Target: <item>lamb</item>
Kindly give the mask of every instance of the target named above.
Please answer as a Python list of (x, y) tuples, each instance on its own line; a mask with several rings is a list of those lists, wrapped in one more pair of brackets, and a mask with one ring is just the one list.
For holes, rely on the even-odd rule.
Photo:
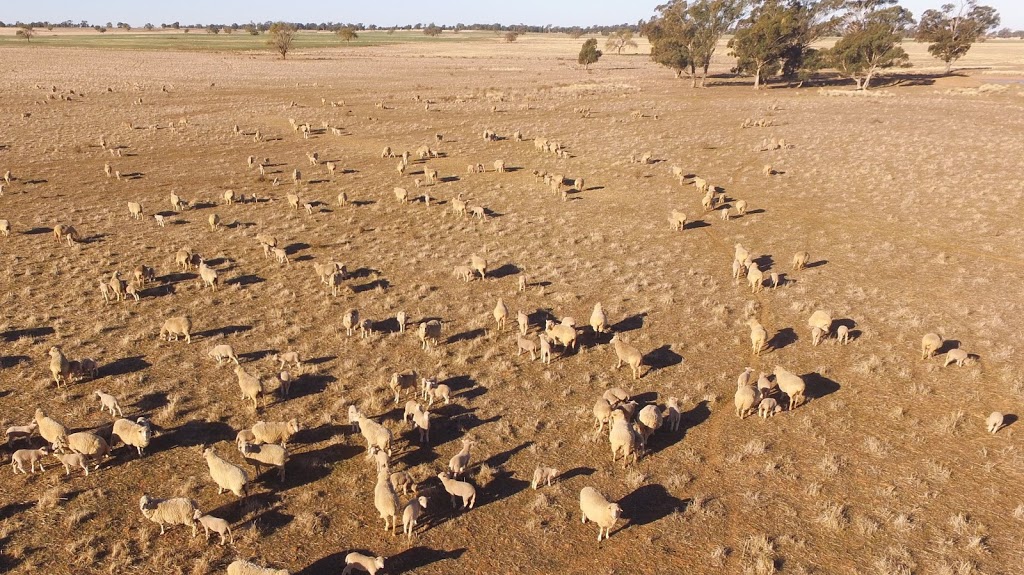
[(277, 379), (279, 380), (278, 392), (281, 397), (285, 398), (289, 397), (290, 388), (293, 380), (292, 376), (289, 371), (282, 370), (278, 375)]
[(361, 434), (367, 442), (367, 454), (371, 457), (373, 448), (379, 449), (387, 453), (390, 458), (392, 451), (392, 432), (381, 424), (366, 417), (359, 412), (356, 421)]
[(450, 404), (450, 397), (451, 391), (449, 386), (445, 384), (438, 384), (436, 379), (430, 378), (424, 378), (422, 381), (423, 393), (424, 399), (428, 399), (428, 409), (437, 400), (444, 399), (445, 405)]
[(532, 482), (531, 483), (532, 489), (536, 490), (543, 484), (549, 487), (556, 478), (558, 474), (558, 470), (555, 468), (538, 465), (535, 469)]
[(962, 367), (965, 361), (969, 358), (969, 354), (961, 348), (955, 348), (957, 349), (952, 349), (947, 352), (943, 366), (945, 367), (955, 362), (958, 367)]
[(280, 369), (284, 369), (288, 363), (291, 363), (295, 369), (300, 370), (302, 366), (298, 352), (292, 351), (279, 354), (274, 354), (270, 356), (270, 361), (275, 361), (280, 363)]
[(256, 376), (251, 375), (240, 366), (236, 366), (234, 371), (237, 377), (239, 386), (241, 391), (241, 400), (252, 400), (254, 410), (257, 410), (257, 399), (262, 395), (264, 407), (266, 403), (266, 397), (264, 388), (261, 380)]
[(812, 330), (812, 337), (814, 328), (820, 329), (821, 333), (818, 338), (814, 340), (814, 345), (818, 345), (818, 344), (822, 338), (827, 338), (831, 330), (831, 326), (833, 322), (831, 315), (827, 312), (822, 310), (816, 310), (810, 317), (808, 321), (808, 325)]
[(290, 575), (289, 571), (284, 569), (274, 569), (261, 567), (257, 564), (242, 560), (236, 560), (227, 567), (227, 575)]
[(138, 285), (143, 286), (147, 283), (155, 281), (155, 270), (151, 267), (143, 265), (138, 265), (132, 272), (133, 281), (137, 283)]
[(192, 268), (193, 253), (189, 250), (184, 248), (176, 251), (175, 260), (176, 266), (183, 271), (188, 271)]
[(453, 271), (454, 275), (460, 279), (462, 279), (467, 282), (471, 281), (474, 275), (473, 269), (467, 266), (456, 266)]
[(680, 231), (686, 228), (687, 218), (685, 213), (673, 209), (668, 218), (670, 225), (670, 229), (674, 231)]
[(452, 497), (452, 506), (455, 507), (459, 497), (463, 500), (463, 504), (462, 509), (472, 509), (475, 503), (476, 495), (476, 489), (472, 484), (451, 478), (447, 472), (442, 472), (437, 475), (442, 483), (446, 492)]
[(109, 410), (111, 415), (115, 415), (115, 409), (118, 415), (123, 417), (123, 413), (115, 397), (112, 395), (97, 390), (93, 393), (101, 401), (101, 413), (105, 410), (103, 409)]
[(546, 365), (550, 365), (551, 359), (551, 340), (543, 333), (538, 336), (540, 351), (540, 360)]
[(142, 218), (143, 211), (141, 203), (133, 202), (128, 202), (128, 207), (131, 218), (138, 220)]
[(279, 444), (286, 448), (288, 440), (300, 430), (300, 426), (295, 418), (285, 422), (270, 422), (258, 421), (251, 428), (254, 439), (251, 443), (258, 444)]
[(35, 422), (30, 423), (30, 424), (22, 426), (12, 426), (7, 428), (5, 434), (6, 442), (9, 447), (12, 446), (13, 442), (18, 439), (28, 439), (35, 433), (38, 428), (38, 424)]
[(415, 370), (407, 370), (402, 372), (394, 372), (389, 382), (389, 386), (395, 395), (394, 405), (399, 405), (400, 396), (402, 391), (408, 389), (415, 389), (418, 378)]
[(66, 472), (66, 476), (69, 476), (71, 468), (82, 468), (86, 477), (89, 474), (86, 456), (78, 453), (59, 454), (53, 453), (52, 455), (62, 463)]
[(487, 261), (483, 258), (475, 254), (470, 257), (471, 261), (470, 266), (472, 269), (480, 274), (481, 279), (486, 279)]
[(190, 319), (184, 316), (169, 318), (162, 325), (159, 336), (162, 340), (166, 335), (167, 341), (177, 341), (179, 336), (183, 336), (187, 343), (191, 343), (190, 333), (192, 325)]
[(345, 561), (346, 565), (342, 572), (342, 575), (350, 575), (353, 570), (365, 571), (372, 575), (376, 575), (377, 571), (384, 569), (384, 557), (371, 557), (355, 552), (353, 552), (346, 555)]
[(670, 430), (674, 432), (678, 431), (681, 423), (682, 416), (682, 411), (679, 399), (673, 396), (667, 399), (665, 409), (663, 413), (663, 417)]
[(418, 335), (421, 342), (421, 348), (425, 350), (429, 348), (429, 344), (436, 346), (440, 338), (441, 332), (441, 323), (436, 320), (431, 320), (420, 324)]
[(623, 455), (623, 467), (626, 467), (631, 455), (634, 463), (637, 461), (640, 439), (629, 424), (629, 419), (622, 410), (613, 410), (610, 418), (611, 422), (609, 436), (610, 445), (612, 454), (612, 463), (616, 461), (618, 453), (621, 451)]
[(506, 324), (509, 313), (509, 311), (502, 298), (499, 298), (493, 312), (493, 316), (497, 324), (497, 330), (499, 331), (503, 330)]
[(772, 271), (774, 272), (770, 272), (770, 281), (772, 289), (776, 289), (780, 284), (780, 275), (776, 272)]
[(359, 325), (359, 312), (355, 309), (351, 309), (346, 311), (342, 319), (342, 324), (346, 331), (346, 335), (352, 336)]
[(451, 200), (452, 211), (456, 216), (460, 215), (464, 217), (467, 215), (467, 202), (462, 199), (462, 194), (460, 193), (457, 197)]
[(641, 353), (637, 348), (623, 341), (617, 333), (611, 339), (617, 358), (616, 369), (619, 369), (623, 363), (628, 364), (631, 368), (633, 375), (633, 379), (640, 379), (640, 369), (643, 364), (643, 357)]
[(228, 541), (233, 542), (233, 536), (231, 531), (229, 522), (224, 519), (208, 515), (203, 515), (201, 511), (197, 509), (194, 513), (193, 518), (203, 527), (206, 540), (209, 540), (210, 530), (220, 535), (220, 545), (222, 546)]
[(110, 290), (114, 297), (114, 301), (122, 301), (126, 299), (126, 282), (120, 279), (118, 270), (115, 270), (112, 275), (108, 283)]
[(48, 445), (54, 445), (63, 446), (67, 444), (68, 435), (65, 427), (55, 420), (47, 416), (42, 409), (37, 408), (34, 417), (34, 422), (37, 426), (40, 436), (45, 440)]
[(761, 351), (764, 349), (767, 338), (767, 332), (763, 326), (755, 319), (751, 318), (746, 322), (750, 328), (750, 337), (752, 345), (752, 353), (755, 355), (760, 355)]
[(577, 334), (575, 329), (570, 326), (562, 324), (555, 325), (551, 320), (546, 321), (545, 334), (554, 342), (564, 346), (566, 353), (571, 349), (575, 349)]
[(453, 477), (464, 475), (465, 471), (469, 464), (471, 455), (470, 451), (475, 442), (468, 439), (463, 439), (462, 442), (463, 446), (460, 452), (451, 458), (448, 465), (448, 468)]
[(13, 452), (11, 461), (12, 469), (16, 475), (18, 473), (29, 474), (24, 469), (25, 464), (30, 465), (30, 470), (34, 475), (34, 468), (37, 463), (41, 471), (45, 471), (43, 464), (43, 458), (53, 452), (49, 446), (45, 446), (37, 449), (21, 449)]
[(788, 408), (790, 411), (805, 401), (805, 383), (801, 377), (777, 365), (774, 370), (776, 382), (781, 391), (789, 397), (789, 403)]
[(840, 325), (837, 329), (837, 339), (838, 343), (845, 345), (849, 343), (850, 339), (850, 332), (849, 328), (845, 325)]
[(597, 302), (594, 307), (589, 322), (592, 329), (595, 333), (602, 333), (608, 329), (607, 317), (600, 302)]
[(63, 382), (66, 386), (70, 380), (71, 373), (70, 364), (67, 358), (63, 353), (60, 346), (52, 346), (49, 351), (50, 361), (49, 367), (53, 378), (58, 386)]
[(235, 365), (240, 365), (238, 359), (233, 350), (232, 346), (225, 344), (220, 344), (212, 348), (208, 353), (208, 355), (216, 360), (218, 365), (221, 365), (223, 361), (227, 360), (234, 361)]
[(287, 458), (287, 451), (285, 447), (271, 443), (260, 445), (251, 444), (243, 441), (239, 446), (239, 450), (243, 457), (256, 467), (256, 476), (258, 477), (261, 473), (261, 465), (265, 465), (278, 468), (279, 481), (284, 482), (285, 478), (285, 465)]
[(403, 511), (403, 533), (407, 534), (407, 538), (411, 540), (412, 535), (418, 520), (427, 506), (427, 497), (421, 496), (409, 501)]
[(793, 257), (792, 262), (792, 270), (798, 271), (804, 269), (808, 263), (810, 258), (808, 251), (801, 251), (796, 253)]
[(823, 340), (825, 336), (825, 332), (819, 326), (815, 326), (811, 328), (812, 341), (812, 345), (817, 346)]
[(598, 542), (602, 540), (603, 534), (605, 539), (610, 538), (610, 532), (623, 512), (618, 504), (609, 502), (605, 497), (594, 488), (587, 486), (580, 491), (580, 504), (582, 523), (586, 523), (588, 519), (598, 524), (599, 528)]
[(207, 463), (211, 477), (218, 487), (218, 495), (226, 490), (230, 491), (238, 497), (248, 494), (248, 476), (242, 468), (221, 458), (214, 452), (213, 448), (208, 447), (204, 450), (203, 455)]
[(759, 376), (756, 385), (761, 396), (766, 397), (773, 394), (775, 386), (763, 372), (759, 374)]
[(523, 352), (529, 352), (532, 361), (536, 359), (536, 352), (538, 348), (538, 343), (530, 339), (517, 334), (516, 336), (517, 348), (517, 356), (521, 356)]
[(386, 469), (378, 472), (376, 484), (374, 490), (374, 504), (381, 517), (385, 523), (384, 530), (390, 530), (393, 535), (396, 525), (396, 521), (400, 506), (399, 500), (389, 479), (389, 475)]
[(121, 440), (125, 445), (135, 447), (140, 458), (143, 454), (143, 451), (149, 444), (152, 437), (152, 431), (149, 422), (143, 417), (139, 417), (135, 422), (125, 419), (119, 419), (114, 422), (111, 437), (111, 448), (115, 445), (114, 437)]
[(928, 359), (938, 351), (943, 345), (944, 341), (942, 337), (934, 333), (929, 333), (922, 337), (921, 343), (922, 359)]
[(996, 411), (990, 414), (986, 420), (986, 427), (989, 433), (995, 434), (1002, 428), (1005, 422), (1005, 417), (1003, 413)]
[(180, 497), (164, 499), (154, 498), (144, 493), (140, 498), (139, 504), (140, 510), (144, 517), (158, 524), (161, 530), (161, 536), (165, 531), (165, 525), (183, 525), (192, 527), (192, 537), (197, 534), (197, 526), (195, 522), (195, 515), (198, 509), (195, 502), (187, 498)]
[(761, 418), (766, 419), (782, 411), (782, 408), (778, 404), (776, 399), (765, 397), (758, 403), (757, 412)]

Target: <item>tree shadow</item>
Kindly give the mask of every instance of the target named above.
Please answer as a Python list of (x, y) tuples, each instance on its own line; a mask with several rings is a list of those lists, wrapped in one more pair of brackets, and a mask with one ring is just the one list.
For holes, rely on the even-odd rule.
[(101, 371), (107, 376), (119, 376), (137, 372), (151, 367), (151, 364), (143, 359), (145, 356), (139, 356), (123, 357), (101, 367)]
[(648, 372), (665, 368), (682, 363), (683, 357), (672, 350), (670, 345), (667, 344), (649, 352), (643, 356), (643, 364), (649, 366)]
[(809, 398), (819, 399), (838, 391), (841, 387), (838, 383), (816, 372), (812, 372), (803, 375), (802, 377), (805, 383), (806, 387), (805, 395)]
[(613, 331), (617, 333), (632, 331), (637, 330), (642, 328), (644, 324), (644, 319), (649, 315), (645, 312), (640, 312), (642, 313), (632, 315), (610, 326)]
[(9, 330), (0, 334), (0, 338), (7, 342), (13, 342), (23, 337), (38, 338), (55, 334), (54, 328), (47, 326), (42, 327), (39, 327)]
[(796, 342), (799, 338), (794, 329), (790, 327), (786, 327), (781, 329), (777, 332), (768, 340), (766, 345), (767, 349), (773, 351), (782, 349)]
[(623, 516), (629, 520), (628, 524), (622, 527), (618, 531), (628, 530), (634, 526), (641, 526), (649, 524), (668, 516), (675, 512), (685, 512), (691, 501), (679, 499), (673, 496), (661, 484), (648, 484), (638, 488), (618, 501), (618, 505), (622, 508)]
[(457, 343), (463, 341), (470, 341), (481, 337), (486, 334), (486, 328), (477, 328), (456, 334), (455, 334), (447, 338), (444, 343), (448, 344)]

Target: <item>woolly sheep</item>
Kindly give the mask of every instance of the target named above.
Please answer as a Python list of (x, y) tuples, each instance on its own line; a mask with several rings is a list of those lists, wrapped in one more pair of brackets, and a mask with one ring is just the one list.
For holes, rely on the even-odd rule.
[(114, 422), (111, 437), (111, 448), (115, 443), (114, 438), (116, 437), (126, 445), (136, 447), (139, 458), (143, 455), (143, 451), (149, 444), (152, 437), (152, 431), (149, 422), (143, 417), (139, 417), (135, 422), (125, 419), (119, 419)]
[(548, 335), (542, 333), (538, 337), (539, 340), (540, 358), (543, 364), (550, 365), (551, 359), (551, 340), (546, 336)]
[(223, 361), (227, 360), (234, 361), (235, 365), (240, 365), (238, 359), (233, 350), (232, 346), (225, 344), (220, 344), (212, 348), (208, 353), (208, 355), (216, 360), (218, 365), (221, 365)]
[(87, 457), (79, 453), (71, 453), (63, 454), (53, 453), (52, 455), (60, 461), (64, 467), (66, 472), (66, 476), (69, 476), (72, 468), (80, 468), (84, 470), (84, 474), (88, 476), (89, 472), (87, 463), (88, 461)]
[(392, 435), (391, 431), (379, 423), (368, 418), (361, 414), (358, 414), (357, 422), (360, 432), (367, 443), (367, 453), (369, 457), (372, 453), (372, 449), (375, 447), (385, 452), (390, 456), (392, 453), (391, 445), (392, 441)]
[(922, 359), (928, 359), (938, 351), (943, 345), (944, 341), (942, 337), (934, 333), (929, 333), (922, 337), (921, 343)]
[(192, 537), (197, 534), (197, 526), (195, 522), (195, 515), (197, 508), (195, 502), (187, 498), (179, 497), (165, 499), (153, 498), (144, 493), (140, 498), (139, 504), (140, 510), (144, 517), (158, 524), (161, 530), (161, 536), (165, 531), (165, 525), (183, 525), (192, 527)]
[(388, 384), (395, 395), (394, 403), (398, 406), (402, 390), (415, 389), (418, 379), (416, 372), (413, 370), (407, 370), (402, 372), (394, 372)]
[(470, 257), (470, 266), (472, 269), (480, 274), (481, 280), (486, 278), (487, 260), (475, 254)]
[(287, 458), (287, 451), (285, 447), (271, 443), (260, 445), (253, 444), (243, 441), (239, 447), (240, 452), (244, 458), (255, 466), (257, 478), (261, 473), (261, 465), (265, 465), (278, 468), (279, 481), (284, 482), (285, 478), (285, 465)]
[(386, 469), (378, 472), (376, 484), (374, 490), (374, 504), (385, 524), (384, 529), (390, 530), (393, 535), (395, 529), (400, 507), (399, 499), (390, 482), (389, 475)]
[(428, 349), (430, 344), (436, 346), (440, 338), (441, 332), (441, 323), (436, 320), (431, 320), (420, 324), (418, 335), (421, 342), (421, 349)]
[(469, 464), (471, 455), (471, 447), (476, 443), (468, 439), (462, 439), (463, 448), (457, 454), (450, 459), (448, 466), (449, 471), (452, 473), (453, 477), (457, 477), (460, 475), (464, 475), (465, 471)]
[(607, 317), (600, 302), (597, 302), (594, 307), (589, 322), (591, 327), (595, 333), (602, 333), (608, 329), (608, 324)]
[[(734, 397), (734, 403), (736, 410), (736, 415), (742, 419), (751, 413), (757, 408), (759, 401), (759, 392), (757, 387), (741, 380), (738, 384)], [(750, 372), (750, 368), (747, 368), (746, 374)]]
[(365, 571), (372, 575), (376, 575), (377, 571), (384, 569), (384, 557), (371, 557), (355, 552), (353, 552), (346, 555), (345, 560), (346, 565), (342, 572), (342, 575), (350, 575), (353, 570)]
[(407, 538), (411, 539), (414, 530), (418, 520), (427, 506), (427, 498), (423, 496), (411, 499), (405, 507), (402, 514), (403, 522), (403, 533), (407, 534)]
[(45, 440), (48, 445), (56, 445), (63, 446), (67, 444), (67, 432), (65, 427), (55, 420), (47, 416), (42, 409), (37, 408), (34, 417), (34, 421), (37, 425), (40, 436)]
[(102, 437), (90, 432), (77, 432), (68, 435), (66, 445), (59, 446), (61, 449), (66, 448), (72, 452), (82, 455), (91, 460), (95, 461), (95, 467), (98, 468), (101, 459), (109, 455), (110, 451), (110, 447), (107, 442)]
[(12, 469), (16, 475), (18, 473), (28, 474), (23, 467), (27, 464), (30, 466), (30, 472), (34, 474), (34, 468), (37, 463), (41, 471), (45, 471), (43, 464), (43, 458), (47, 455), (51, 454), (52, 450), (48, 445), (41, 448), (35, 449), (21, 449), (13, 452), (11, 461)]
[(404, 333), (406, 328), (407, 322), (407, 315), (405, 311), (400, 311), (396, 313), (396, 321), (398, 325), (399, 333)]
[(430, 423), (430, 413), (427, 409), (421, 411), (417, 411), (412, 414), (412, 420), (414, 427), (418, 430), (421, 443), (429, 443)]
[(463, 501), (462, 509), (472, 509), (475, 503), (476, 495), (476, 489), (472, 484), (454, 479), (449, 476), (448, 472), (442, 472), (437, 475), (442, 483), (446, 492), (452, 497), (452, 506), (455, 507), (457, 503), (457, 499), (461, 498)]
[(230, 189), (223, 192), (222, 197), (224, 204), (229, 205), (233, 205), (235, 198), (233, 190)]
[(790, 398), (788, 408), (790, 411), (805, 401), (804, 395), (806, 387), (805, 383), (801, 377), (777, 365), (774, 370), (775, 379), (780, 390)]
[(610, 405), (614, 406), (617, 404), (628, 401), (630, 396), (626, 390), (620, 387), (612, 387), (605, 391), (602, 396)]
[(132, 218), (138, 220), (142, 218), (142, 204), (135, 202), (129, 202), (127, 203), (130, 215)]
[(173, 211), (178, 212), (182, 211), (184, 208), (186, 203), (178, 196), (172, 192), (170, 195), (170, 200), (172, 207)]
[(849, 328), (845, 325), (840, 325), (837, 329), (837, 342), (844, 345), (849, 343), (850, 339)]
[(5, 237), (9, 237), (11, 230), (11, 225), (9, 220), (4, 219), (0, 219), (0, 233)]
[(812, 342), (812, 346), (817, 346), (824, 339), (825, 335), (825, 331), (817, 326), (811, 327)]
[(11, 446), (16, 439), (28, 439), (35, 433), (38, 428), (38, 423), (33, 422), (23, 426), (12, 426), (7, 428), (5, 434), (6, 442), (8, 446)]
[(408, 192), (405, 188), (395, 187), (394, 190), (394, 194), (399, 203), (405, 204), (408, 200)]
[(748, 205), (745, 200), (737, 200), (734, 205), (734, 207), (738, 215), (742, 216), (745, 215)]
[(529, 330), (529, 320), (528, 315), (521, 311), (517, 311), (517, 315), (516, 319), (520, 334), (523, 336), (526, 336)]
[(101, 401), (101, 414), (105, 409), (108, 410), (113, 417), (116, 409), (118, 416), (123, 416), (123, 413), (115, 397), (114, 396), (103, 392), (97, 389), (93, 394)]
[(643, 364), (643, 356), (637, 348), (623, 341), (617, 333), (611, 339), (617, 358), (616, 369), (619, 369), (623, 363), (628, 364), (632, 371), (633, 379), (640, 379), (640, 369)]
[(792, 269), (798, 271), (804, 269), (809, 262), (810, 257), (808, 251), (801, 251), (796, 253), (793, 257), (792, 262)]
[(575, 348), (577, 336), (576, 330), (572, 327), (561, 324), (556, 325), (552, 321), (548, 320), (546, 324), (545, 333), (553, 342), (564, 346), (565, 353)]
[(821, 329), (823, 338), (827, 338), (830, 333), (833, 320), (831, 316), (828, 312), (821, 310), (817, 310), (812, 314), (808, 320), (808, 326), (813, 329), (816, 328)]
[(253, 444), (279, 444), (284, 447), (287, 447), (287, 443), (290, 438), (300, 430), (300, 426), (295, 418), (288, 421), (272, 422), (257, 421), (251, 428), (254, 438)]
[(493, 311), (493, 316), (497, 324), (497, 330), (499, 331), (503, 330), (506, 324), (509, 313), (509, 311), (502, 298), (499, 298)]
[(254, 410), (257, 410), (257, 399), (262, 395), (264, 407), (266, 403), (266, 397), (264, 388), (261, 380), (256, 376), (249, 374), (245, 369), (237, 365), (233, 372), (236, 374), (241, 393), (241, 400), (252, 400)]
[(734, 261), (743, 262), (750, 256), (749, 251), (744, 248), (740, 243), (735, 244)]
[(957, 366), (962, 367), (965, 361), (969, 358), (969, 354), (961, 348), (950, 349), (946, 354), (943, 366), (945, 367), (955, 362)]
[(759, 375), (756, 385), (761, 396), (766, 397), (772, 394), (775, 386), (762, 371)]
[(617, 520), (621, 517), (622, 511), (618, 504), (609, 502), (605, 497), (594, 488), (587, 486), (580, 491), (580, 506), (582, 523), (586, 523), (588, 519), (598, 524), (599, 528), (598, 542), (602, 541), (602, 534), (606, 540), (610, 536), (610, 532)]
[(776, 399), (765, 397), (758, 403), (757, 412), (761, 418), (766, 419), (783, 410), (778, 404)]
[(213, 212), (208, 218), (208, 224), (210, 228), (214, 231), (220, 226), (221, 220), (219, 215)]
[(599, 398), (595, 404), (592, 411), (595, 419), (595, 426), (598, 428), (596, 433), (600, 433), (603, 429), (604, 424), (609, 422), (612, 412), (612, 405), (606, 398)]
[(187, 343), (191, 343), (190, 331), (192, 326), (191, 321), (188, 317), (182, 316), (167, 319), (162, 325), (159, 336), (162, 340), (165, 336), (168, 341), (177, 341), (179, 336), (183, 336)]
[(70, 380), (70, 365), (68, 360), (61, 350), (60, 346), (52, 346), (49, 351), (50, 361), (49, 366), (52, 376), (59, 388), (62, 381), (66, 386)]
[(776, 272), (772, 271), (774, 272), (770, 272), (770, 281), (772, 289), (776, 289), (780, 284), (780, 275)]
[(428, 402), (428, 409), (436, 401), (444, 400), (445, 405), (450, 404), (451, 388), (445, 384), (439, 384), (435, 379), (424, 379), (424, 393)]
[(207, 447), (202, 454), (207, 463), (210, 475), (218, 487), (218, 495), (226, 490), (230, 491), (238, 497), (248, 494), (248, 476), (244, 469), (221, 458), (214, 452), (213, 448)]
[(408, 471), (404, 471), (391, 473), (389, 480), (396, 492), (401, 488), (403, 496), (411, 491), (415, 491), (416, 487), (416, 483)]
[(467, 266), (456, 266), (453, 271), (454, 275), (460, 279), (462, 279), (467, 282), (471, 281), (474, 276), (474, 272), (473, 269)]
[(538, 348), (538, 343), (529, 338), (524, 338), (521, 334), (516, 334), (517, 350), (517, 356), (521, 356), (523, 352), (528, 352), (532, 360), (536, 360), (536, 352)]
[(296, 370), (301, 370), (301, 363), (299, 353), (294, 351), (271, 355), (269, 359), (280, 363), (280, 369), (284, 369), (288, 363), (291, 363)]
[(284, 569), (274, 569), (261, 567), (257, 564), (242, 560), (236, 560), (227, 567), (227, 575), (290, 575), (289, 571)]
[(629, 424), (629, 419), (621, 410), (613, 410), (611, 417), (611, 423), (609, 435), (609, 439), (612, 455), (612, 461), (615, 462), (617, 458), (617, 454), (621, 451), (623, 455), (623, 467), (626, 467), (631, 455), (634, 463), (637, 462), (640, 439), (633, 429)]
[(668, 426), (669, 430), (674, 432), (678, 431), (681, 423), (682, 408), (681, 407), (680, 400), (676, 397), (672, 396), (667, 399), (664, 412), (663, 413), (663, 417)]
[(355, 329), (357, 329), (359, 325), (359, 312), (355, 309), (351, 309), (346, 311), (342, 319), (342, 324), (346, 331), (346, 335), (350, 336), (354, 334)]
[(993, 434), (999, 431), (1003, 426), (1005, 421), (1005, 417), (1003, 413), (997, 411), (991, 413), (986, 420), (987, 431)]
[(755, 265), (751, 265), (748, 269), (747, 276), (748, 285), (750, 286), (752, 294), (760, 292), (763, 286), (764, 276), (763, 272)]
[(670, 229), (674, 231), (680, 231), (686, 228), (687, 218), (685, 213), (673, 209), (668, 218), (670, 225)]
[(767, 332), (763, 326), (757, 320), (752, 318), (747, 321), (747, 323), (750, 328), (750, 337), (752, 345), (752, 353), (755, 355), (760, 355), (761, 351), (764, 349), (767, 338)]
[(637, 421), (641, 439), (641, 447), (645, 447), (651, 435), (663, 426), (664, 420), (662, 414), (655, 405), (647, 405), (641, 409), (637, 417)]
[(532, 489), (536, 490), (543, 484), (549, 487), (556, 478), (558, 474), (558, 469), (555, 468), (538, 465), (535, 469), (532, 482), (531, 483)]
[(243, 443), (255, 443), (256, 441), (255, 436), (250, 429), (241, 429), (236, 435), (236, 445), (240, 450)]
[(233, 536), (231, 531), (229, 522), (227, 520), (209, 515), (203, 515), (201, 511), (197, 509), (194, 513), (194, 519), (203, 527), (206, 540), (208, 540), (210, 532), (212, 531), (220, 535), (220, 545), (222, 546), (228, 541), (233, 542)]

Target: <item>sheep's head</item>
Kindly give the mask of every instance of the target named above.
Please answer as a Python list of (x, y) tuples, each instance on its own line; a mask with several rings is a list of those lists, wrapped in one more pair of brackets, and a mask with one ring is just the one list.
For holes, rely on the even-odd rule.
[(609, 511), (611, 516), (613, 520), (617, 520), (622, 516), (622, 512), (621, 507), (617, 504), (613, 503), (609, 505)]

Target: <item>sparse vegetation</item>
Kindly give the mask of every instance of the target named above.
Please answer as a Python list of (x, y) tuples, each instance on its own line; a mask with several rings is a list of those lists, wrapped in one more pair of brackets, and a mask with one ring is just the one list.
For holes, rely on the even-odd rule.
[(268, 31), (269, 38), (267, 42), (280, 54), (282, 59), (286, 59), (287, 55), (290, 50), (296, 34), (296, 29), (293, 25), (277, 22), (272, 25)]

